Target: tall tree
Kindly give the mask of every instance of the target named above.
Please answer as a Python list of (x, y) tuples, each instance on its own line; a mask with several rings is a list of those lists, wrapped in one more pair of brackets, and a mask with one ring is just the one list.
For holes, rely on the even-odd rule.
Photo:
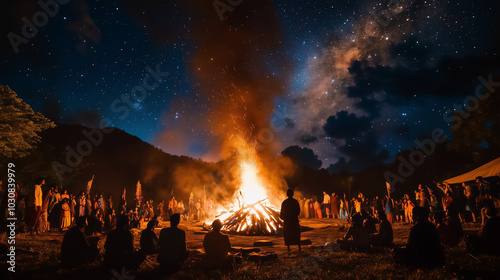
[(20, 158), (28, 155), (31, 149), (34, 148), (35, 144), (40, 141), (40, 136), (36, 133), (48, 128), (55, 127), (55, 124), (40, 113), (33, 111), (31, 107), (20, 98), (7, 86), (0, 86), (0, 154), (8, 158)]
[(500, 75), (495, 75), (492, 79), (488, 78), (491, 82), (485, 87), (481, 98), (477, 99), (470, 103), (464, 112), (456, 112), (452, 124), (452, 140), (448, 146), (450, 150), (463, 153), (471, 154), (476, 161), (481, 161), (488, 160), (500, 154), (500, 112), (499, 108), (500, 102)]

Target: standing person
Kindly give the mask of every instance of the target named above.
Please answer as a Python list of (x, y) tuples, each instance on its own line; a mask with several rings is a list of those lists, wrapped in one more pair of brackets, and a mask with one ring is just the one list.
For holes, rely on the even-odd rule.
[(71, 215), (69, 203), (69, 199), (68, 198), (64, 198), (62, 201), (60, 216), (60, 230), (62, 231), (66, 231), (71, 225)]
[(77, 217), (80, 217), (85, 216), (85, 211), (86, 199), (85, 194), (83, 191), (80, 194), (79, 198), (78, 196), (78, 213)]
[(193, 217), (195, 213), (195, 204), (194, 195), (192, 191), (189, 196), (188, 203), (190, 219), (192, 219), (192, 215)]
[(304, 202), (304, 218), (310, 218), (310, 199), (308, 198), (306, 198)]
[(111, 219), (113, 211), (113, 202), (111, 194), (108, 194), (106, 201), (105, 211), (104, 218), (105, 228), (111, 228)]
[(331, 199), (329, 195), (324, 191), (323, 192), (323, 199), (322, 208), (324, 209), (325, 217), (328, 218), (330, 217), (331, 203)]
[(196, 204), (196, 220), (200, 220), (201, 218), (201, 199), (198, 199), (197, 203)]
[(73, 194), (70, 194), (70, 209), (72, 221), (73, 222), (75, 215), (76, 217), (75, 208), (77, 204), (75, 197)]
[(316, 217), (318, 219), (322, 219), (322, 216), (321, 205), (317, 199), (315, 203)]
[(186, 241), (185, 232), (177, 227), (180, 222), (180, 214), (177, 213), (170, 216), (170, 227), (162, 229), (160, 233), (159, 240), (159, 250), (158, 261), (161, 267), (169, 273), (177, 272), (182, 266), (184, 262), (188, 257), (188, 253), (186, 247)]
[(331, 196), (331, 211), (332, 217), (333, 219), (337, 218), (338, 220), (339, 216), (339, 198), (334, 191)]
[(124, 188), (124, 192), (121, 197), (120, 200), (119, 206), (120, 214), (126, 214), (127, 212), (127, 205), (125, 189)]
[(36, 180), (35, 185), (30, 191), (28, 195), (27, 210), (27, 215), (26, 220), (29, 232), (30, 235), (34, 235), (35, 231), (35, 227), (39, 219), (41, 213), (43, 201), (42, 192), (42, 187), (45, 183), (44, 179), (41, 178)]
[[(285, 244), (290, 252), (290, 245), (298, 245), (299, 251), (301, 251), (300, 238), (300, 226), (298, 217), (300, 213), (300, 207), (297, 200), (293, 198), (294, 192), (292, 189), (288, 189), (287, 194), (288, 198), (282, 202), (280, 214), (280, 218), (285, 222), (283, 227)], [(315, 203), (319, 204), (318, 202)]]
[(40, 216), (40, 220), (39, 229), (40, 233), (44, 233), (51, 228), (50, 227), (48, 220), (48, 210), (49, 204), (52, 194), (52, 189), (49, 189), (45, 195), (44, 200), (43, 198), (42, 208)]
[(395, 216), (394, 207), (394, 202), (390, 195), (390, 193), (387, 197), (387, 200), (385, 209), (385, 213), (387, 217), (387, 219), (392, 225), (394, 222), (394, 214)]
[(473, 223), (476, 223), (476, 217), (475, 212), (477, 211), (476, 206), (476, 195), (474, 187), (470, 185), (465, 185), (465, 183), (462, 183), (464, 190), (466, 198), (466, 203), (465, 210), (470, 212), (472, 216), (473, 220)]
[(355, 213), (359, 213), (360, 215), (361, 211), (361, 200), (359, 197), (356, 199), (353, 198), (354, 200)]

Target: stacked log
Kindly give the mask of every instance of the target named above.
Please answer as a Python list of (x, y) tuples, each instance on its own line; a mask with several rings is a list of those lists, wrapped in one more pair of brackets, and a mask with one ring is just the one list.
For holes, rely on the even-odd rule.
[(264, 199), (253, 204), (247, 205), (236, 211), (229, 217), (223, 221), (222, 231), (234, 234), (251, 235), (278, 235), (283, 226), (283, 222), (279, 216), (279, 212), (263, 203), (267, 199)]

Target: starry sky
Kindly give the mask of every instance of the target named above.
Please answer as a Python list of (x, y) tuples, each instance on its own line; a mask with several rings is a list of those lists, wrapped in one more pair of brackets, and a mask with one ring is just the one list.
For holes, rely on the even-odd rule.
[(429, 137), (434, 128), (442, 128), (451, 137), (449, 124), (443, 116), (464, 108), (464, 98), (474, 93), (482, 78), (499, 71), (500, 2), (492, 0), (466, 1), (399, 0), (381, 1), (362, 0), (356, 1), (248, 1), (244, 0), (188, 1), (127, 1), (79, 0), (63, 1), (57, 6), (42, 7), (35, 1), (4, 1), (1, 15), (0, 84), (7, 85), (36, 110), (58, 123), (82, 124), (95, 128), (103, 120), (170, 153), (215, 161), (224, 157), (224, 142), (237, 134), (243, 134), (273, 154), (285, 153), (300, 159), (312, 168), (347, 169), (357, 171), (372, 165), (391, 162), (400, 150), (415, 148), (415, 140)]

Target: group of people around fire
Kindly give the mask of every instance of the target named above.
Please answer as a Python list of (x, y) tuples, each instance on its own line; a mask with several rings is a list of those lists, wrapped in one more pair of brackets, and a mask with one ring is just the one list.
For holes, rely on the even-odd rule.
[[(293, 190), (287, 190), (288, 198), (282, 203), (280, 216), (284, 223), (283, 233), (286, 246), (298, 245), (301, 250), (300, 229), (300, 219), (319, 218), (348, 219), (351, 223), (343, 238), (336, 241), (341, 250), (365, 252), (374, 247), (391, 247), (395, 263), (426, 267), (438, 266), (444, 263), (444, 248), (456, 247), (462, 239), (470, 253), (500, 254), (500, 219), (497, 215), (498, 209), (497, 195), (488, 182), (478, 177), (475, 184), (458, 186), (437, 184), (444, 194), (440, 199), (429, 187), (419, 185), (413, 198), (406, 194), (399, 200), (393, 199), (391, 191), (383, 198), (376, 197), (369, 199), (362, 194), (352, 199), (324, 192), (322, 202), (304, 198), (295, 199)], [(203, 208), (211, 207), (212, 202), (205, 197), (196, 200), (191, 192), (187, 206), (173, 197), (167, 202), (162, 201), (158, 204), (156, 216), (152, 200), (143, 202), (138, 198), (130, 208), (123, 194), (116, 214), (111, 195), (92, 194), (82, 191), (76, 196), (56, 186), (44, 189), (45, 180), (38, 179), (25, 197), (21, 197), (19, 186), (15, 196), (20, 220), (24, 219), (29, 235), (40, 234), (53, 227), (65, 232), (61, 248), (61, 260), (63, 265), (71, 266), (94, 262), (99, 254), (98, 242), (100, 238), (96, 233), (104, 231), (108, 232), (104, 246), (103, 266), (116, 269), (137, 267), (144, 261), (147, 255), (156, 254), (161, 267), (170, 272), (178, 271), (191, 254), (187, 249), (185, 232), (177, 226), (183, 220), (198, 220), (208, 216)], [(212, 222), (212, 231), (206, 234), (203, 243), (206, 254), (205, 263), (212, 267), (230, 266), (235, 260), (229, 253), (231, 246), (228, 237), (220, 232), (222, 225), (220, 219)], [(413, 223), (406, 246), (398, 247), (393, 242), (393, 225), (397, 222)], [(477, 235), (465, 235), (462, 225), (469, 220), (473, 222), (481, 221), (482, 229)], [(140, 237), (140, 250), (134, 250), (134, 237), (130, 229), (139, 226), (142, 222), (147, 224)], [(170, 222), (170, 227), (162, 228), (158, 237), (153, 230), (159, 226), (159, 219)], [(1, 204), (2, 221), (6, 219), (5, 192)]]

